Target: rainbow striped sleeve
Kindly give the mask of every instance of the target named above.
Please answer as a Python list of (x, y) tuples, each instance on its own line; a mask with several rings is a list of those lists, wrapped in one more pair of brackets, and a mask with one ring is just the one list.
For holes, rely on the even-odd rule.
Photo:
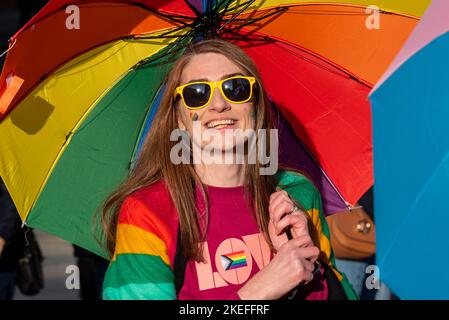
[(321, 251), (319, 259), (331, 267), (342, 285), (347, 297), (352, 300), (358, 299), (357, 295), (345, 275), (337, 270), (335, 266), (334, 256), (330, 241), (330, 234), (326, 219), (322, 210), (322, 205), (321, 196), (318, 190), (309, 179), (303, 175), (293, 171), (282, 170), (277, 174), (278, 182), (278, 186), (288, 192), (290, 196), (302, 205), (309, 216), (313, 226), (311, 236), (315, 244)]
[(174, 283), (174, 275), (171, 268), (167, 248), (171, 238), (171, 231), (164, 222), (160, 219), (138, 199), (129, 196), (125, 200), (121, 208), (118, 222), (115, 253), (106, 273), (103, 288), (103, 299), (108, 300), (124, 299), (129, 300), (167, 300), (176, 299), (176, 293)]

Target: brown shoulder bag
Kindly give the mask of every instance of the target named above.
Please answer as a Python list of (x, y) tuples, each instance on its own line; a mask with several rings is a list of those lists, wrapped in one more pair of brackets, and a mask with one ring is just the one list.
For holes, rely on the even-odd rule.
[(363, 209), (362, 207), (356, 207), (351, 210), (340, 212), (327, 217), (326, 219), (329, 226), (331, 243), (336, 258), (356, 260), (367, 258), (375, 253), (375, 226), (373, 221)]

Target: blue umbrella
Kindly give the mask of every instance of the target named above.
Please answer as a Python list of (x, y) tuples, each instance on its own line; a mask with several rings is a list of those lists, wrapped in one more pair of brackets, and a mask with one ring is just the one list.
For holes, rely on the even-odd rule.
[(401, 299), (449, 299), (449, 274), (446, 270), (449, 263), (449, 200), (449, 158), (449, 133), (448, 129), (449, 109), (449, 2), (445, 0), (434, 0), (412, 35), (387, 72), (370, 94), (373, 118), (374, 169), (375, 178), (374, 191), (377, 247), (377, 263), (380, 273), (380, 277)]

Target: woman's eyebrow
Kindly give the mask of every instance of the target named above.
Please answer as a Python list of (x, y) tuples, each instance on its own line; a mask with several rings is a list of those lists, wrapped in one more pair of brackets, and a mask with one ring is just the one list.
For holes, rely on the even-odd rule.
[[(221, 80), (231, 77), (239, 75), (244, 75), (240, 72), (236, 72), (236, 73), (227, 74), (221, 77), (220, 80)], [(206, 78), (201, 78), (197, 79), (193, 79), (187, 82), (188, 83), (194, 82), (198, 82), (205, 81), (205, 82), (210, 81)]]
[(236, 72), (234, 73), (228, 74), (221, 77), (220, 80), (221, 80), (231, 77), (239, 75), (243, 76), (244, 75), (240, 72)]

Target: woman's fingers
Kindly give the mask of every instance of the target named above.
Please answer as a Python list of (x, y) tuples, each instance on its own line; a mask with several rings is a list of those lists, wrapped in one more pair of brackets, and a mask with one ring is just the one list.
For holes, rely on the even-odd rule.
[(272, 221), (270, 221), (268, 225), (268, 229), (270, 237), (270, 238), (275, 249), (277, 250), (284, 244), (289, 240), (286, 234), (285, 233), (281, 234), (276, 234), (275, 227)]
[(291, 201), (291, 200), (287, 192), (283, 190), (279, 191), (278, 191), (272, 194), (271, 194), (269, 202), (269, 209), (275, 208), (277, 206), (283, 201), (285, 200), (287, 201)]
[(307, 273), (313, 273), (314, 269), (314, 264), (308, 260), (307, 259), (303, 259), (302, 262), (302, 264)]
[(298, 248), (309, 247), (313, 246), (313, 242), (310, 236), (308, 235), (304, 235), (302, 236), (296, 237), (290, 240), (286, 243), (283, 245), (287, 245)]
[(306, 284), (313, 280), (314, 275), (313, 272), (306, 272), (304, 276), (304, 283)]
[[(286, 213), (290, 213), (295, 209), (295, 205), (289, 196), (287, 192), (283, 191), (278, 191), (280, 192), (273, 193), (270, 198), (269, 210), (270, 214), (270, 219), (275, 223), (282, 219), (282, 218)], [(303, 212), (300, 209), (299, 211)]]
[(279, 191), (277, 191), (271, 194), (269, 200), (269, 202), (270, 204), (274, 202), (281, 194), (280, 190), (281, 191), (280, 189)]
[(272, 296), (279, 297), (298, 285), (302, 283), (307, 283), (313, 280), (314, 276), (315, 264), (314, 260), (319, 253), (319, 248), (310, 245), (312, 241), (309, 235), (304, 235), (290, 240), (282, 245), (268, 265), (252, 278), (249, 283), (257, 283), (256, 293), (266, 285), (259, 286), (259, 283), (265, 284), (268, 283), (272, 284), (271, 289), (274, 293)]
[(290, 215), (288, 215), (283, 218), (277, 223), (274, 224), (275, 228), (275, 231), (277, 235), (281, 234), (287, 226), (303, 223), (303, 219), (300, 215), (292, 214)]
[(282, 198), (273, 206), (269, 209), (270, 215), (270, 219), (272, 219), (275, 223), (279, 221), (286, 213), (292, 213), (295, 208), (294, 203), (289, 199)]
[(313, 279), (314, 264), (300, 255), (297, 262), (297, 266), (300, 278), (306, 283), (307, 283)]
[(293, 203), (286, 201), (288, 200), (284, 200), (276, 205), (271, 211), (271, 217), (272, 221), (276, 224), (280, 221), (285, 214), (288, 213), (292, 212), (293, 208)]
[(297, 250), (300, 250), (300, 255), (304, 258), (308, 260), (312, 266), (312, 270), (310, 271), (313, 271), (314, 266), (313, 266), (315, 261), (312, 261), (312, 259), (316, 259), (318, 256), (320, 252), (318, 248), (314, 246), (310, 246), (312, 247), (301, 248)]
[[(308, 223), (307, 218), (303, 212), (299, 210), (294, 212), (290, 214), (285, 214), (285, 210), (287, 210), (282, 208), (284, 207), (279, 207), (278, 211), (275, 213), (275, 217), (273, 221), (273, 225), (275, 226), (276, 235), (282, 233), (286, 227), (291, 226), (295, 228), (296, 235), (304, 234), (308, 234)], [(278, 221), (278, 216), (282, 216), (280, 217)]]

